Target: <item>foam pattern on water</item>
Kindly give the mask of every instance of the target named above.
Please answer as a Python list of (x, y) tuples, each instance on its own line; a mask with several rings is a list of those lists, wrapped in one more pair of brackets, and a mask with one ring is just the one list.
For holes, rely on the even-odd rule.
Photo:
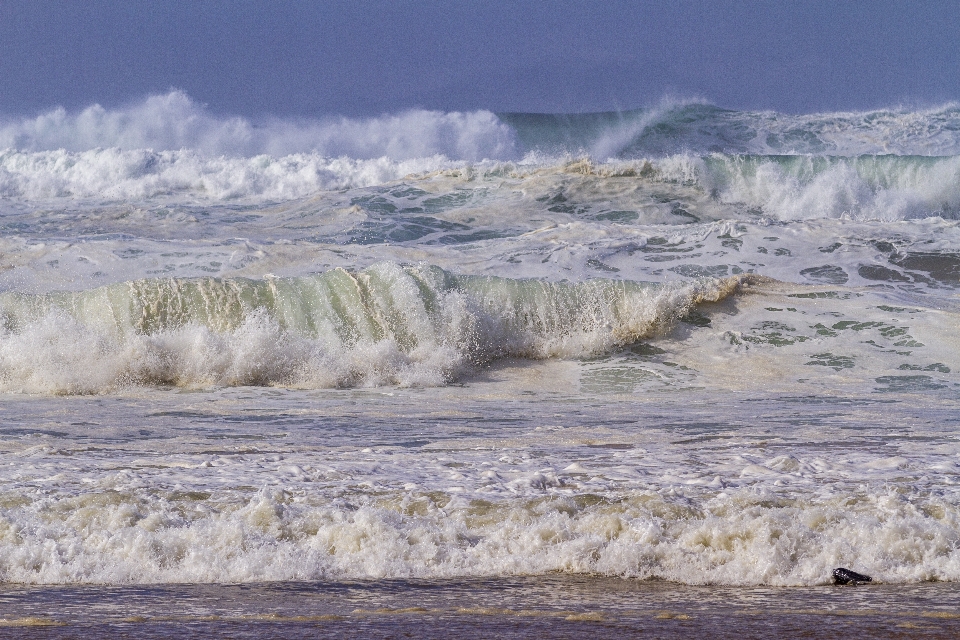
[[(650, 420), (628, 407), (559, 417), (573, 426), (541, 425), (538, 414), (510, 417), (509, 400), (501, 415), (491, 416), (491, 405), (461, 396), (432, 400), (433, 417), (459, 422), (444, 439), (376, 412), (401, 415), (423, 401), (422, 391), (405, 398), (363, 399), (375, 423), (331, 425), (329, 417), (356, 412), (355, 395), (337, 406), (327, 398), (261, 396), (236, 405), (238, 397), (197, 398), (187, 411), (156, 411), (171, 406), (171, 397), (146, 397), (135, 427), (100, 426), (75, 419), (103, 421), (112, 411), (138, 409), (90, 400), (78, 405), (58, 442), (11, 449), (0, 471), (6, 489), (0, 496), (0, 579), (15, 582), (206, 582), (516, 575), (558, 571), (672, 580), (688, 584), (824, 584), (835, 566), (855, 566), (885, 583), (960, 579), (957, 441), (946, 426), (913, 424), (891, 439), (889, 431), (912, 411), (865, 401), (789, 402), (760, 425), (731, 428), (728, 419), (745, 420), (734, 399), (715, 396), (700, 421), (629, 429), (625, 424)], [(691, 419), (687, 408), (665, 421)]]

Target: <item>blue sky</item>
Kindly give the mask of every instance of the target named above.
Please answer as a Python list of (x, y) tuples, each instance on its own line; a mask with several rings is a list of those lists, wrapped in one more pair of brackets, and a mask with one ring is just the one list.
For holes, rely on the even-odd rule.
[(46, 1), (0, 0), (0, 113), (29, 114), (58, 105), (73, 109), (96, 103), (112, 107), (173, 88), (182, 89), (215, 112), (251, 116), (372, 115), (415, 107), (446, 110), (569, 112), (634, 108), (657, 103), (663, 96), (704, 98), (724, 107), (804, 112), (903, 105), (926, 106), (960, 99), (960, 1), (782, 2), (598, 2), (560, 0), (556, 2), (407, 1), (377, 2), (327, 0), (320, 2), (224, 0), (133, 1), (123, 0)]

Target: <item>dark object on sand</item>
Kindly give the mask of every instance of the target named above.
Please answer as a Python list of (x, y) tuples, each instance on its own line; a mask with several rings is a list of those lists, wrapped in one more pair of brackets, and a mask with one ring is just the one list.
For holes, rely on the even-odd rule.
[(872, 582), (872, 577), (858, 573), (842, 567), (834, 570), (832, 574), (834, 580), (834, 584), (839, 585), (845, 585), (849, 584), (856, 585), (862, 583), (867, 583)]

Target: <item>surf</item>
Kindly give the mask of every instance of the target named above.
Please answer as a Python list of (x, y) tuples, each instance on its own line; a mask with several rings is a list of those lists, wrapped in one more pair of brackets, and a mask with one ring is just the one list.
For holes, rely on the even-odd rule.
[(458, 275), (433, 266), (404, 267), (394, 263), (381, 263), (355, 273), (339, 269), (320, 275), (256, 280), (243, 278), (157, 279), (118, 283), (85, 291), (42, 294), (0, 293), (0, 379), (5, 390), (51, 393), (97, 393), (128, 385), (284, 385), (313, 388), (386, 385), (433, 386), (450, 383), (465, 371), (502, 358), (576, 358), (609, 352), (661, 331), (701, 303), (723, 299), (749, 280), (747, 276), (662, 285), (600, 279), (573, 283)]

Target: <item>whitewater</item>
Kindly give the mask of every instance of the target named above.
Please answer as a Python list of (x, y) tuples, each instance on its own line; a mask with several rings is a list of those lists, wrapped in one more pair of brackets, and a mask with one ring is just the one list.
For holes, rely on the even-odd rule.
[(177, 90), (121, 107), (0, 116), (0, 579), (9, 584), (179, 584), (574, 576), (711, 585), (815, 586), (829, 583), (831, 569), (843, 565), (893, 585), (960, 580), (960, 106), (797, 115), (729, 110), (699, 101), (670, 101), (630, 112), (579, 114), (405, 111), (371, 118), (254, 119), (220, 116)]

